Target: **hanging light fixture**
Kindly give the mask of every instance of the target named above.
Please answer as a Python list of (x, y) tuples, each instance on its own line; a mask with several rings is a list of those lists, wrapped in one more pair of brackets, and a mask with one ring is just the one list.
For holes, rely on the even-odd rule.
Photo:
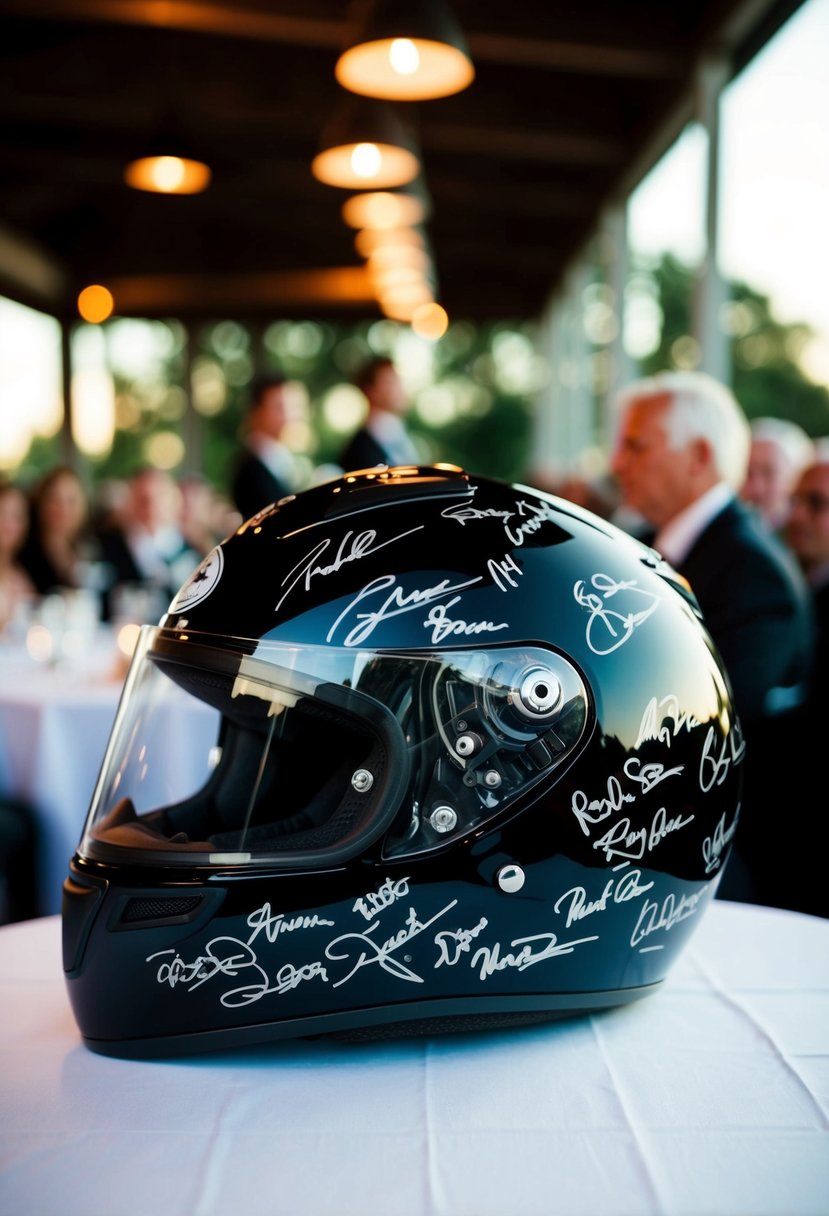
[(351, 96), (335, 114), (321, 135), (320, 148), (310, 167), (316, 178), (326, 184), (349, 189), (370, 187), (383, 190), (404, 185), (414, 180), (420, 172), (421, 165), (413, 137), (391, 106)]
[(193, 150), (186, 115), (188, 109), (185, 64), (180, 53), (180, 44), (171, 31), (166, 31), (158, 46), (156, 97), (158, 108), (154, 126), (141, 154), (130, 160), (124, 171), (124, 180), (134, 189), (156, 193), (187, 195), (200, 193), (208, 188), (212, 179), (212, 170)]
[(385, 229), (417, 226), (425, 222), (431, 214), (431, 201), (421, 174), (411, 182), (394, 190), (380, 191), (370, 191), (353, 195), (346, 200), (342, 207), (342, 218), (349, 227), (356, 229)]
[(367, 4), (354, 6), (354, 20), (345, 45), (335, 67), (336, 78), (343, 87), (355, 93), (389, 100), (414, 101), (444, 97), (461, 91), (472, 83), (475, 73), (464, 37), (446, 3), (440, 0), (370, 0)]
[(398, 229), (365, 229), (358, 232), (355, 237), (354, 242), (355, 248), (360, 255), (366, 258), (370, 257), (374, 251), (390, 247), (413, 246), (424, 250), (427, 243), (422, 231), (416, 228), (400, 228)]
[(212, 171), (206, 163), (188, 156), (164, 154), (154, 154), (134, 159), (126, 165), (124, 172), (125, 181), (134, 189), (165, 194), (195, 194), (206, 190), (212, 180)]

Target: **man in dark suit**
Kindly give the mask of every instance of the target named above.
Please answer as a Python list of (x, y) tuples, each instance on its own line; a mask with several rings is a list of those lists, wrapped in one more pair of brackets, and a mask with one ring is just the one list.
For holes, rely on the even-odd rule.
[(625, 503), (655, 527), (653, 546), (688, 580), (728, 673), (746, 744), (744, 796), (733, 856), (720, 889), (720, 895), (768, 903), (785, 903), (785, 885), (779, 863), (786, 844), (796, 834), (792, 787), (801, 747), (800, 730), (813, 657), (813, 616), (807, 587), (797, 564), (751, 508), (740, 502), (736, 494), (744, 480), (750, 441), (749, 425), (730, 390), (703, 373), (665, 373), (633, 385), (620, 396), (621, 422), (612, 464)]
[(373, 359), (363, 367), (354, 382), (367, 398), (368, 410), (364, 423), (352, 437), (339, 457), (339, 464), (345, 472), (383, 465), (391, 466), (417, 464), (419, 459), (416, 448), (406, 431), (403, 418), (410, 406), (401, 380), (391, 359), (383, 356)]
[(826, 703), (829, 684), (829, 456), (818, 453), (819, 458), (804, 469), (795, 485), (784, 535), (805, 574), (813, 597), (817, 630), (817, 643), (804, 730), (807, 753), (806, 767), (798, 776), (798, 790), (815, 812), (807, 850), (814, 860), (815, 880), (802, 886), (800, 910), (827, 917), (829, 913), (829, 890), (824, 871), (829, 842), (829, 816), (826, 812), (826, 747), (829, 736), (829, 708)]
[(231, 477), (231, 494), (234, 504), (244, 520), (271, 504), (292, 493), (298, 488), (295, 456), (282, 439), (290, 414), (288, 381), (279, 374), (257, 379), (253, 384), (246, 419), (246, 431), (242, 447), (236, 458)]

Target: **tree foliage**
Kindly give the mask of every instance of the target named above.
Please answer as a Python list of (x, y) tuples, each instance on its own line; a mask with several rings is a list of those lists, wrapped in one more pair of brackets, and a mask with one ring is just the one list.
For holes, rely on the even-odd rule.
[[(799, 365), (799, 355), (812, 333), (807, 325), (782, 323), (774, 317), (770, 299), (743, 282), (728, 283), (728, 300), (722, 321), (729, 335), (732, 369), (731, 387), (749, 418), (772, 416), (795, 421), (813, 438), (829, 434), (829, 389), (811, 381)], [(664, 369), (691, 365), (682, 359), (689, 349), (688, 340), (692, 330), (692, 304), (695, 281), (694, 271), (669, 254), (650, 270), (662, 315), (660, 343), (642, 362), (643, 373), (650, 374)]]

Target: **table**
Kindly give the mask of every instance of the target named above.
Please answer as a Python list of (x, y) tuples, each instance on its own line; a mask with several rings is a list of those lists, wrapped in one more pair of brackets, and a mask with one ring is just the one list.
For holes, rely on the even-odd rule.
[[(31, 661), (21, 652), (0, 655), (0, 795), (18, 798), (33, 808), (39, 828), (39, 863), (40, 911), (46, 915), (60, 911), (61, 892), (69, 861), (77, 845), (98, 776), (120, 696), (126, 666), (122, 656), (120, 663), (113, 639), (104, 635), (82, 663), (51, 667)], [(186, 758), (195, 760), (215, 742), (218, 719), (214, 711), (191, 699), (182, 698), (182, 708), (164, 738), (167, 764), (175, 760), (186, 786)]]
[(62, 984), (57, 917), (0, 929), (0, 986), (3, 1014), (0, 1036), (0, 1212), (5, 1216), (296, 1216), (717, 1216), (824, 1216), (829, 1210), (829, 921), (782, 911), (717, 901), (710, 908), (660, 993), (609, 1013), (513, 1031), (360, 1045), (331, 1044), (322, 1039), (164, 1062), (133, 1062), (96, 1056), (81, 1044)]

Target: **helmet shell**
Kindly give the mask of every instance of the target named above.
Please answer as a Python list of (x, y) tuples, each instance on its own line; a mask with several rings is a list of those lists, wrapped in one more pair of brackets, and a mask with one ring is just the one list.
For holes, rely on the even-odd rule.
[[(352, 473), (263, 510), (209, 554), (175, 597), (161, 625), (170, 636), (224, 638), (232, 655), (266, 655), (270, 646), (322, 653), (369, 652), (381, 663), (408, 657), (437, 666), (469, 651), (497, 672), (513, 652), (551, 655), (548, 671), (568, 670), (581, 690), (579, 722), (558, 763), (548, 765), (533, 720), (546, 714), (547, 679), (524, 672), (502, 701), (529, 726), (514, 730), (510, 753), (533, 774), (510, 799), (409, 851), (395, 841), (390, 815), (425, 813), (420, 806), (394, 807), (351, 847), (292, 854), (178, 853), (100, 843), (89, 820), (64, 889), (64, 962), (70, 996), (84, 1040), (102, 1053), (152, 1056), (320, 1033), (383, 1034), (545, 1018), (622, 1004), (652, 991), (663, 980), (716, 889), (736, 826), (741, 794), (743, 742), (725, 673), (690, 590), (654, 552), (581, 508), (536, 491), (437, 466)], [(400, 780), (388, 799), (411, 803), (411, 788)], [(302, 752), (309, 784), (315, 763)], [(414, 726), (402, 728), (410, 748)]]

